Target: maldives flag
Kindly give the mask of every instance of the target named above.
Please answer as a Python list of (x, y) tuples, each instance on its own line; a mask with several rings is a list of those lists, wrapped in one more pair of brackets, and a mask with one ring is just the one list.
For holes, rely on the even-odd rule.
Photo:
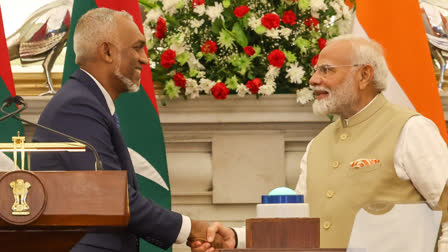
[[(144, 65), (141, 74), (141, 87), (138, 93), (129, 93), (121, 94), (119, 98), (115, 101), (116, 111), (120, 120), (120, 128), (123, 135), (128, 146), (140, 186), (141, 193), (165, 208), (171, 209), (171, 199), (164, 141), (157, 108), (151, 73), (149, 65)], [(141, 32), (143, 33), (142, 21), (138, 1), (136, 0), (75, 0), (73, 5), (72, 16), (63, 75), (63, 83), (69, 78), (71, 74), (79, 68), (75, 63), (75, 57), (73, 49), (73, 33), (79, 18), (90, 9), (104, 7), (116, 10), (124, 10), (132, 15)], [(141, 239), (140, 240), (140, 247), (141, 251), (166, 251), (154, 246)]]
[(394, 103), (403, 105), (407, 107), (415, 110), (433, 121), (438, 127), (441, 134), (447, 143), (448, 137), (447, 130), (431, 57), (418, 0), (356, 0), (356, 15), (352, 33), (363, 35), (377, 41), (384, 47), (386, 60), (390, 71), (389, 79), (387, 88), (384, 93), (388, 100)]
[[(3, 100), (10, 96), (15, 96), (16, 94), (11, 70), (8, 50), (5, 36), (4, 31), (3, 20), (2, 22), (1, 8), (0, 11), (0, 71), (0, 102), (3, 102)], [(22, 123), (17, 120), (10, 118), (0, 122), (0, 142), (12, 143), (11, 136), (16, 136), (19, 130), (23, 137), (23, 127)], [(6, 107), (5, 111), (12, 112), (18, 108), (11, 106), (7, 108)], [(8, 154), (8, 156), (12, 156)]]

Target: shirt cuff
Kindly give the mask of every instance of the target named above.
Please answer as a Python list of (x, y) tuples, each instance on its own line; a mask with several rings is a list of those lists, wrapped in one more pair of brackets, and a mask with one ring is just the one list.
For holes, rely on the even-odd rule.
[(191, 231), (191, 221), (189, 217), (182, 215), (182, 224), (177, 238), (175, 243), (178, 244), (182, 244), (186, 243), (188, 238)]
[(238, 237), (238, 241), (237, 248), (242, 249), (246, 248), (246, 227), (241, 227), (237, 228), (233, 228)]

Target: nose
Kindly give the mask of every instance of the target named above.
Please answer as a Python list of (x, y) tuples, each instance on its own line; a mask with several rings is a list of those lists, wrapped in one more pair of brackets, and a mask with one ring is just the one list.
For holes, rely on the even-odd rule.
[(309, 83), (311, 86), (315, 86), (320, 84), (322, 80), (322, 79), (318, 71), (314, 72), (309, 81)]
[(140, 51), (139, 56), (139, 60), (140, 64), (145, 65), (149, 64), (149, 61), (148, 56), (147, 56), (144, 48), (143, 47)]

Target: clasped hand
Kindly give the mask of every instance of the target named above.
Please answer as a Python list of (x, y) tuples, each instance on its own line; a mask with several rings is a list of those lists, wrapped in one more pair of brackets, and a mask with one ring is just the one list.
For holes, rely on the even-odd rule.
[(228, 248), (235, 248), (236, 243), (235, 234), (231, 228), (225, 227), (220, 223), (216, 222), (209, 226), (207, 222), (198, 221), (192, 220), (192, 226), (190, 235), (186, 244), (191, 247), (191, 252), (211, 252), (215, 249)]

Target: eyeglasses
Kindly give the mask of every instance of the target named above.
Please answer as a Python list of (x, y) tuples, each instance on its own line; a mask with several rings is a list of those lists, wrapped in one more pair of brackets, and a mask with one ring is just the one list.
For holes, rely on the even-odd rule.
[(324, 64), (322, 65), (316, 65), (313, 67), (314, 71), (315, 72), (319, 72), (323, 74), (324, 75), (328, 74), (329, 70), (333, 68), (344, 67), (351, 67), (358, 66), (362, 66), (365, 64), (361, 64), (343, 65), (328, 65)]

